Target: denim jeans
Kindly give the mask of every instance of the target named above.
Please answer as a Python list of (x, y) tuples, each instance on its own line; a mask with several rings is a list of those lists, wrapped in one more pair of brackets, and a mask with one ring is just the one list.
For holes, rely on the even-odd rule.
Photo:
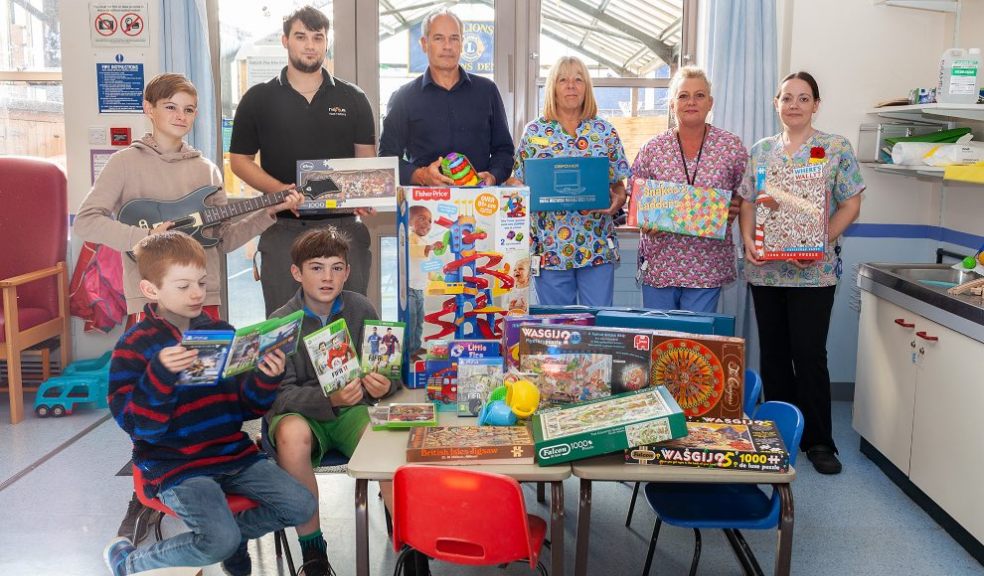
[[(224, 561), (236, 551), (241, 542), (290, 526), (298, 525), (310, 519), (316, 509), (316, 501), (311, 492), (269, 459), (263, 459), (234, 473), (190, 478), (160, 493), (158, 498), (174, 511), (190, 530), (131, 553), (126, 559), (126, 572), (131, 573), (172, 566), (204, 566)], [(259, 506), (233, 516), (226, 502), (226, 493), (243, 495), (257, 502)]]

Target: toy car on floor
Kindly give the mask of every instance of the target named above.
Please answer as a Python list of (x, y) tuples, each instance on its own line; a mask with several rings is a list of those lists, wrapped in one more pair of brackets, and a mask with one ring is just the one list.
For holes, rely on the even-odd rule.
[(109, 371), (111, 353), (107, 352), (99, 358), (74, 362), (68, 365), (63, 371), (61, 375), (50, 378), (41, 384), (36, 394), (34, 411), (40, 417), (54, 416), (59, 417), (73, 412), (78, 404), (95, 403), (96, 408), (107, 408), (107, 402)]

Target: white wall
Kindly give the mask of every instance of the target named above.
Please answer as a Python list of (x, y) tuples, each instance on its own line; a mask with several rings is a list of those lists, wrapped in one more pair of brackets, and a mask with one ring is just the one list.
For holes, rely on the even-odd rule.
[[(877, 122), (877, 117), (865, 114), (877, 101), (904, 96), (911, 88), (935, 86), (941, 52), (952, 43), (953, 17), (941, 13), (876, 5), (872, 0), (781, 0), (784, 10), (792, 10), (786, 19), (788, 39), (780, 45), (787, 47), (789, 53), (780, 55), (780, 62), (788, 62), (789, 71), (808, 70), (818, 79), (823, 103), (814, 125), (822, 130), (846, 136), (857, 146), (859, 124)], [(947, 186), (945, 196), (939, 183), (878, 173), (868, 168), (862, 168), (867, 187), (859, 223), (941, 225), (982, 235), (982, 221), (973, 214), (984, 214), (984, 188), (969, 186)], [(875, 261), (933, 261), (938, 242), (932, 239), (854, 238), (844, 241), (845, 274), (837, 293), (828, 346), (832, 382), (852, 382), (854, 378), (857, 340), (856, 288), (854, 270), (857, 263)], [(961, 38), (968, 41), (976, 34), (973, 45), (961, 40), (963, 46), (984, 45), (984, 2), (966, 0), (961, 20)]]
[[(60, 2), (60, 15), (63, 85), (65, 100), (65, 125), (68, 181), (68, 206), (73, 215), (91, 186), (90, 149), (109, 149), (109, 145), (89, 146), (89, 127), (99, 127), (108, 133), (109, 127), (130, 127), (133, 138), (139, 137), (151, 127), (142, 114), (99, 114), (96, 81), (96, 62), (113, 62), (116, 54), (122, 54), (125, 62), (142, 62), (147, 80), (159, 72), (160, 41), (159, 36), (159, 2), (150, 1), (146, 29), (149, 34), (149, 46), (134, 48), (96, 48), (91, 45), (89, 32), (90, 22), (88, 1)], [(73, 318), (73, 336), (74, 358), (86, 358), (96, 356), (112, 347), (119, 335), (119, 330), (108, 336), (82, 333), (82, 321)], [(72, 238), (73, 266), (82, 242)]]

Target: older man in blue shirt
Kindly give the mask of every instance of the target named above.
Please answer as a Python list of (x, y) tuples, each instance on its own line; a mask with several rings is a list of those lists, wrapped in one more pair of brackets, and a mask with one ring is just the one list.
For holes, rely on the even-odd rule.
[(430, 13), (424, 20), (420, 42), (429, 62), (428, 68), (422, 76), (401, 87), (391, 96), (380, 139), (379, 155), (400, 157), (400, 180), (402, 185), (446, 186), (454, 183), (440, 172), (441, 157), (452, 152), (463, 154), (470, 160), (481, 179), (488, 185), (502, 183), (511, 175), (514, 147), (506, 120), (502, 99), (494, 83), (488, 79), (465, 72), (459, 64), (462, 47), (462, 24), (460, 18), (445, 7)]

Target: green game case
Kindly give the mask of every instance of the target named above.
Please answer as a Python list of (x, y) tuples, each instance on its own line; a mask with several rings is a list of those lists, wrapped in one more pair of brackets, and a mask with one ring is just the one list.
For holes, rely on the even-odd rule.
[(364, 324), (361, 365), (362, 373), (377, 372), (388, 378), (392, 382), (400, 379), (404, 344), (405, 323), (388, 321), (372, 320), (366, 320)]

